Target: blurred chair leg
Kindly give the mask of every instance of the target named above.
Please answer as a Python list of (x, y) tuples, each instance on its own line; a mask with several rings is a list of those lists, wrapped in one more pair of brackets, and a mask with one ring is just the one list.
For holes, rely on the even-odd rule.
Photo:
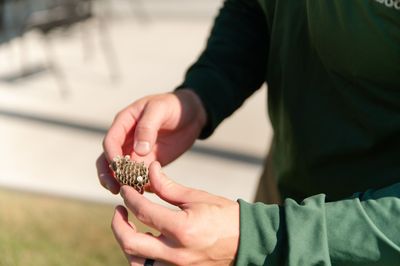
[(43, 46), (45, 50), (47, 64), (53, 75), (60, 90), (61, 96), (62, 98), (66, 98), (69, 94), (69, 87), (67, 81), (63, 72), (57, 63), (55, 59), (55, 57), (53, 49), (50, 38), (46, 36), (43, 37), (44, 41), (44, 45)]
[(138, 19), (141, 22), (146, 23), (150, 21), (150, 17), (143, 7), (143, 2), (140, 0), (128, 0), (131, 6), (134, 17)]
[(83, 60), (86, 62), (91, 58), (93, 57), (94, 46), (93, 44), (91, 32), (89, 29), (88, 23), (90, 23), (90, 19), (89, 21), (81, 22), (79, 26), (81, 35), (81, 38), (83, 50)]
[(5, 45), (9, 52), (7, 53), (8, 65), (11, 70), (14, 66), (15, 68), (15, 54), (13, 44), (11, 40), (9, 40), (3, 45)]
[(254, 201), (257, 202), (262, 202), (268, 204), (281, 204), (281, 198), (280, 193), (278, 189), (277, 182), (273, 171), (272, 162), (272, 155), (270, 151), (265, 159), (263, 172), (260, 178), (256, 194)]
[(120, 73), (118, 65), (117, 58), (114, 48), (112, 44), (111, 39), (109, 34), (108, 25), (103, 16), (98, 16), (97, 21), (98, 19), (98, 28), (100, 35), (101, 42), (101, 46), (106, 63), (110, 73), (110, 78), (112, 82), (118, 82), (120, 78)]
[(26, 41), (23, 34), (17, 39), (19, 51), (19, 65), (20, 69), (21, 77), (25, 76), (26, 73), (29, 72), (29, 57), (28, 59), (29, 52), (26, 43)]

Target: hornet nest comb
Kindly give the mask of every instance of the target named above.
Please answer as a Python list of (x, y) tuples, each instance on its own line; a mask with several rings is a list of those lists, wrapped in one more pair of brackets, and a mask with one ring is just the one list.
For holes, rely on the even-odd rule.
[(143, 192), (143, 187), (149, 182), (148, 175), (148, 169), (143, 162), (139, 163), (130, 160), (130, 156), (126, 155), (125, 157), (116, 156), (113, 161), (109, 166), (113, 171), (116, 177), (122, 184), (131, 186), (139, 192)]

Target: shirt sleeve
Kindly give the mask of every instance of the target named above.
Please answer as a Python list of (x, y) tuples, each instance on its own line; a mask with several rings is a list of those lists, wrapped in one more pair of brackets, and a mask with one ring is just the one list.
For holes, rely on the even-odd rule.
[(237, 265), (387, 265), (400, 265), (400, 183), (378, 190), (370, 190), (364, 193), (357, 193), (351, 198), (335, 202), (325, 202), (325, 196), (321, 194), (306, 199), (300, 204), (290, 199), (286, 199), (283, 206), (260, 204), (262, 203), (250, 204), (239, 199), (240, 207), (240, 240), (239, 249), (236, 261)]
[(222, 120), (227, 117), (240, 107), (245, 100), (256, 90), (260, 88), (265, 79), (267, 60), (268, 36), (266, 18), (257, 0), (226, 0), (215, 21), (205, 49), (197, 60), (187, 71), (183, 84), (177, 88), (188, 88), (194, 90), (200, 98), (207, 112), (208, 122), (199, 138), (207, 138)]

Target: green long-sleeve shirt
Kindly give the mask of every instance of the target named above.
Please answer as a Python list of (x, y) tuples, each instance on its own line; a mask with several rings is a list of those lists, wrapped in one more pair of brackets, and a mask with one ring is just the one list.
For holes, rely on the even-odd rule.
[(237, 264), (300, 265), (400, 265), (400, 185), (392, 185), (400, 182), (400, 0), (239, 0), (227, 0), (216, 20), (205, 50), (197, 61), (188, 71), (182, 86), (192, 88), (200, 97), (207, 111), (208, 123), (202, 134), (202, 138), (209, 136), (221, 121), (235, 111), (265, 81), (268, 85), (268, 109), (274, 131), (273, 154), (274, 171), (279, 180), (279, 186), (286, 197), (298, 200), (308, 197), (301, 205), (288, 198), (282, 207), (271, 205), (240, 203), (241, 217), (241, 236)]

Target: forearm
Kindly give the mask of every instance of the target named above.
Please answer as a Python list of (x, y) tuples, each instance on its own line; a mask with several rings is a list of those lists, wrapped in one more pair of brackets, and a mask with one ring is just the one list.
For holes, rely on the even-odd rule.
[(240, 106), (248, 96), (258, 89), (265, 80), (267, 47), (268, 48), (266, 19), (257, 1), (233, 0), (227, 0), (216, 19), (205, 49), (197, 61), (189, 69), (186, 74), (185, 79), (181, 87), (193, 89), (200, 98), (207, 112), (208, 122), (202, 133), (201, 138), (209, 136), (218, 124)]
[(237, 259), (237, 265), (266, 265), (281, 265), (285, 264), (296, 265), (397, 265), (400, 260), (400, 224), (397, 219), (400, 215), (400, 183), (384, 189), (357, 194), (352, 198), (336, 202), (326, 203), (324, 194), (308, 198), (298, 205), (294, 200), (287, 199), (283, 206), (258, 204), (249, 204), (240, 200), (241, 218), (241, 231), (239, 251)]

